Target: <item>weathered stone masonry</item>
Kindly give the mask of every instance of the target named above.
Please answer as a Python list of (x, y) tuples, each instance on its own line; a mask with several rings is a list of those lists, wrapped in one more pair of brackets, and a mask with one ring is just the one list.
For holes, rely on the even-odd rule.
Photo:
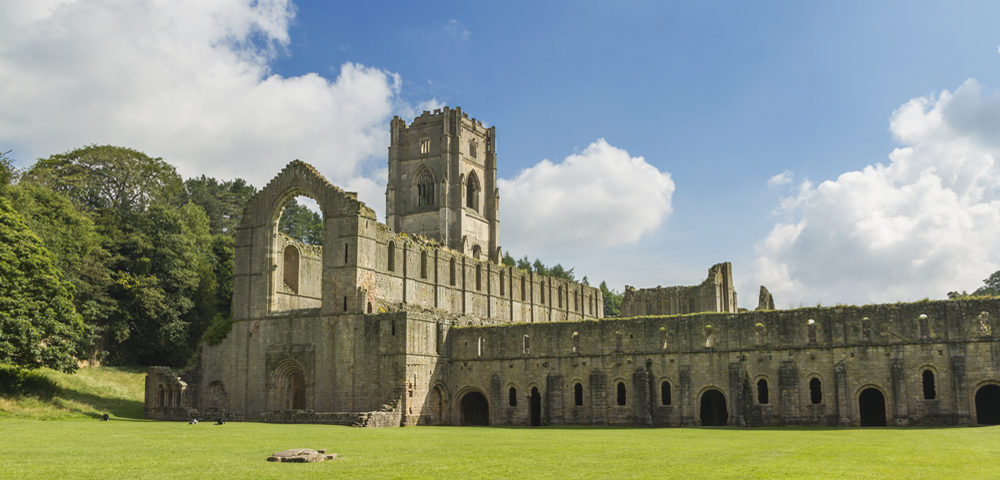
[[(152, 367), (147, 375), (145, 411), (149, 418), (182, 419), (198, 416), (285, 422), (388, 426), (423, 424), (754, 425), (888, 425), (1000, 423), (1000, 346), (991, 326), (1000, 313), (1000, 299), (986, 299), (869, 306), (602, 319), (603, 303), (599, 289), (498, 264), (494, 131), (453, 109), (425, 113), (409, 127), (394, 119), (387, 202), (393, 227), (377, 222), (374, 213), (353, 195), (332, 185), (307, 164), (293, 161), (251, 200), (236, 231), (232, 330), (219, 345), (202, 345), (196, 366), (179, 374), (166, 367)], [(639, 304), (648, 314), (678, 298), (697, 299), (695, 310), (736, 311), (730, 266), (722, 264), (712, 268), (708, 279), (685, 297), (651, 289)], [(315, 198), (324, 218), (323, 247), (299, 244), (276, 231), (283, 204), (298, 194)]]

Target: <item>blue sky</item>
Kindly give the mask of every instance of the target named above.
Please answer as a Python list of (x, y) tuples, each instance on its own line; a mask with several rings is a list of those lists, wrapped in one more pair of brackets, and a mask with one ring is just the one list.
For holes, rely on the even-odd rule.
[[(1000, 59), (1000, 4), (993, 2), (289, 2), (281, 0), (117, 4), (111, 0), (11, 2), (0, 8), (0, 77), (0, 146), (22, 163), (91, 142), (133, 146), (178, 165), (184, 175), (244, 176), (259, 186), (293, 158), (302, 158), (382, 212), (388, 119), (397, 114), (409, 121), (424, 108), (449, 104), (496, 127), (501, 194), (501, 244), (515, 255), (559, 262), (616, 288), (698, 283), (715, 261), (733, 261), (741, 307), (754, 308), (760, 282), (772, 289), (780, 306), (942, 298), (948, 290), (973, 289), (1000, 265), (998, 167)], [(586, 183), (586, 175), (615, 177), (619, 182)], [(545, 213), (533, 208), (561, 198)]]

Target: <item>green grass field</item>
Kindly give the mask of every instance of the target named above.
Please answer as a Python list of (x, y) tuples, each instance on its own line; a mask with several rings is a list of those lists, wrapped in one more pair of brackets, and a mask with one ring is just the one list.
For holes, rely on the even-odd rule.
[[(141, 412), (141, 373), (111, 369), (86, 369), (73, 376), (75, 385), (53, 371), (43, 374), (60, 386), (49, 399), (23, 395), (3, 398), (0, 424), (0, 478), (184, 478), (496, 478), (976, 478), (1000, 478), (995, 462), (1000, 448), (1000, 428), (775, 429), (684, 428), (678, 429), (421, 427), (389, 429), (360, 429), (336, 426), (241, 423), (187, 425), (182, 422), (153, 422), (136, 418)], [(313, 464), (268, 463), (264, 459), (273, 451), (299, 447), (326, 448), (342, 457), (336, 461)], [(113, 421), (103, 423), (94, 418), (102, 409), (114, 413)], [(117, 392), (107, 398), (93, 392), (102, 388)]]

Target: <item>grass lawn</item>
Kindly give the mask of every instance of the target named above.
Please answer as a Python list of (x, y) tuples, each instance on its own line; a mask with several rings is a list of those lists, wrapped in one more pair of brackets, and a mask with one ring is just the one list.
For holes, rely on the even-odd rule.
[[(513, 478), (908, 478), (1000, 478), (1000, 470), (994, 463), (1000, 450), (1000, 428), (758, 429), (700, 428), (674, 429), (422, 427), (371, 429), (314, 425), (287, 425), (231, 422), (219, 427), (210, 423), (158, 422), (141, 420), (142, 373), (137, 369), (83, 369), (71, 377), (45, 370), (19, 384), (43, 391), (42, 395), (0, 393), (0, 478), (24, 479), (151, 478), (201, 479), (206, 478)], [(314, 464), (268, 463), (264, 458), (274, 451), (297, 447), (324, 448), (341, 456), (339, 460)], [(113, 420), (105, 423), (94, 418), (104, 411), (112, 412)]]

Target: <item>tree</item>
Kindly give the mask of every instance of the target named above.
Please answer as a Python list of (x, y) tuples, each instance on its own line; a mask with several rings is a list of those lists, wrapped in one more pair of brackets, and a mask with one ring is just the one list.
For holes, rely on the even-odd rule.
[(183, 192), (183, 183), (175, 168), (159, 158), (152, 158), (141, 152), (128, 148), (106, 145), (91, 145), (41, 159), (24, 174), (25, 181), (43, 184), (54, 190), (65, 194), (77, 205), (87, 211), (112, 213), (118, 220), (130, 212), (142, 211), (152, 204), (177, 204)]
[(41, 185), (22, 183), (8, 188), (6, 195), (12, 206), (24, 219), (31, 231), (37, 235), (51, 255), (53, 264), (74, 287), (74, 304), (76, 311), (82, 315), (86, 330), (85, 338), (80, 348), (93, 357), (100, 348), (99, 340), (103, 335), (103, 326), (112, 309), (112, 302), (106, 293), (110, 280), (106, 270), (107, 254), (100, 245), (101, 238), (91, 218), (76, 209), (68, 198)]
[(1, 189), (12, 184), (16, 178), (17, 169), (13, 165), (12, 160), (9, 158), (10, 150), (4, 152), (0, 152), (0, 189)]
[(981, 295), (1000, 296), (1000, 270), (992, 274), (987, 278), (983, 280), (984, 286), (976, 290), (973, 294), (976, 295)]
[(510, 267), (515, 267), (517, 266), (516, 262), (509, 252), (507, 252), (503, 255), (502, 260), (502, 264), (507, 266)]
[(599, 287), (602, 293), (604, 304), (604, 315), (608, 317), (620, 316), (620, 310), (623, 294), (610, 289), (607, 287), (606, 282), (602, 281)]
[(534, 272), (543, 275), (548, 275), (548, 269), (540, 260), (536, 258), (532, 265)]
[(204, 209), (208, 217), (211, 233), (215, 234), (224, 233), (232, 234), (238, 222), (247, 203), (256, 192), (255, 188), (239, 178), (233, 180), (221, 182), (214, 178), (203, 176), (184, 181), (185, 193), (183, 201), (195, 203)]
[(322, 245), (323, 223), (322, 217), (317, 213), (298, 203), (295, 199), (291, 199), (284, 207), (279, 222), (279, 231), (301, 242), (314, 245)]
[(83, 323), (73, 307), (72, 285), (63, 278), (41, 241), (28, 227), (21, 215), (17, 213), (5, 198), (0, 198), (0, 362), (24, 368), (48, 367), (68, 372), (76, 369), (75, 357), (83, 331)]
[(519, 269), (527, 271), (532, 271), (532, 266), (527, 256), (525, 256), (517, 260), (516, 265)]

